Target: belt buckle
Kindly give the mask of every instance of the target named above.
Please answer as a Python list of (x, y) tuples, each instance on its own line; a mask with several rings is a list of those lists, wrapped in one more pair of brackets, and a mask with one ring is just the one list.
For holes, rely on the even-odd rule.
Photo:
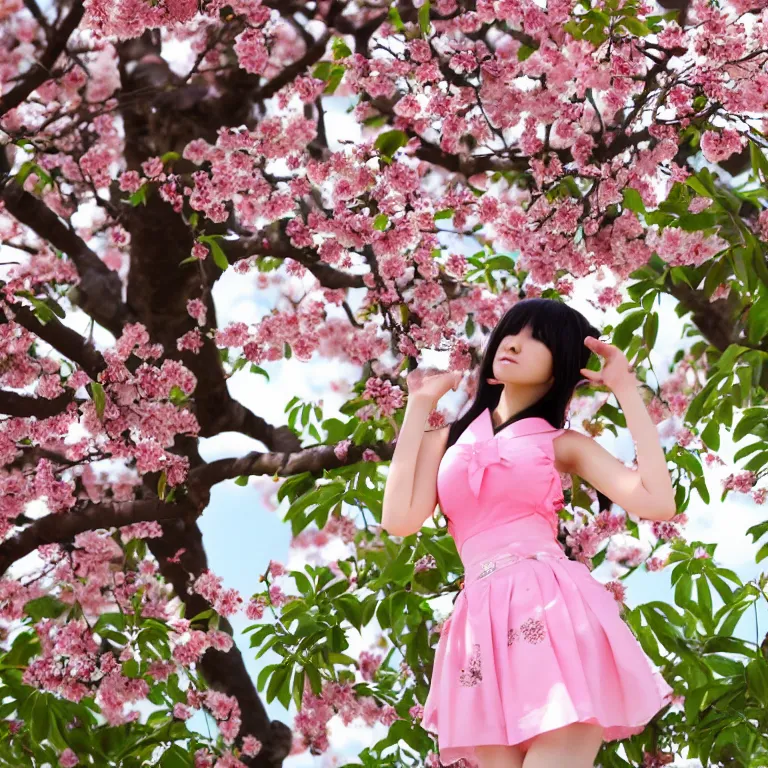
[(495, 560), (490, 560), (482, 563), (482, 569), (480, 573), (478, 578), (483, 578), (491, 573), (496, 570), (496, 564)]

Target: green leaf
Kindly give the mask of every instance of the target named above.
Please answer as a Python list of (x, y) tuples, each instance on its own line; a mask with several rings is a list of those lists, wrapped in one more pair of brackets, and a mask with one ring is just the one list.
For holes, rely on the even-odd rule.
[(144, 183), (141, 187), (131, 194), (128, 200), (131, 206), (136, 207), (139, 205), (146, 205), (146, 201), (150, 186), (148, 183)]
[(759, 702), (762, 707), (768, 707), (768, 662), (763, 658), (758, 658), (749, 663), (746, 670), (748, 691)]
[(517, 53), (517, 59), (521, 62), (526, 60), (538, 49), (523, 43), (520, 46)]
[(47, 697), (39, 693), (33, 696), (35, 696), (31, 714), (30, 733), (33, 739), (40, 744), (47, 738), (50, 726), (50, 717), (51, 711), (48, 705)]
[(53, 596), (47, 595), (27, 601), (24, 605), (24, 613), (32, 619), (36, 623), (43, 618), (56, 618), (62, 614), (66, 608), (65, 604)]
[(118, 612), (108, 612), (100, 615), (93, 628), (94, 632), (99, 633), (102, 628), (110, 626), (122, 632), (125, 628), (125, 618), (123, 614)]
[(651, 33), (651, 29), (645, 23), (634, 17), (628, 16), (620, 20), (620, 24), (622, 24), (633, 34), (637, 36), (643, 37)]
[(102, 420), (106, 403), (106, 397), (104, 387), (98, 382), (90, 382), (91, 394), (98, 418)]
[(388, 21), (397, 32), (404, 32), (405, 28), (398, 10), (396, 6), (389, 7), (388, 16)]
[(333, 65), (333, 63), (328, 61), (324, 61), (317, 63), (313, 70), (313, 77), (325, 81), (329, 79)]
[(626, 349), (630, 342), (634, 333), (646, 319), (646, 312), (643, 310), (638, 310), (629, 313), (615, 328), (613, 334), (613, 343), (621, 349)]
[(394, 129), (389, 131), (384, 132), (377, 137), (374, 146), (386, 159), (391, 159), (396, 151), (407, 144), (408, 140), (407, 134), (403, 131)]
[(161, 756), (159, 764), (160, 768), (190, 768), (194, 764), (192, 755), (190, 751), (186, 750), (178, 744), (172, 744)]
[(283, 663), (274, 671), (269, 683), (266, 694), (266, 701), (269, 703), (276, 698), (283, 689), (288, 687), (292, 668), (289, 664)]
[(208, 245), (211, 250), (215, 264), (223, 271), (226, 271), (229, 265), (226, 255), (218, 242), (218, 236), (205, 235), (198, 238), (199, 241)]
[(343, 594), (336, 600), (336, 605), (350, 623), (356, 630), (360, 631), (362, 626), (363, 606), (359, 599), (353, 595), (349, 594)]
[(712, 615), (713, 610), (712, 597), (708, 582), (702, 574), (697, 580), (696, 584), (697, 592), (697, 598), (705, 625), (710, 632), (713, 628)]
[(314, 594), (314, 590), (311, 582), (305, 573), (298, 571), (291, 571), (290, 574), (294, 577), (297, 587), (303, 596), (305, 596)]
[(623, 198), (623, 205), (635, 213), (646, 213), (645, 205), (640, 194), (636, 189), (630, 187), (626, 187), (622, 190)]
[(691, 598), (693, 586), (692, 574), (683, 572), (675, 587), (675, 603), (681, 607), (686, 608), (690, 607)]
[(385, 214), (379, 213), (374, 220), (373, 228), (376, 230), (381, 231), (385, 230), (389, 221), (389, 217)]
[(42, 323), (44, 325), (54, 319), (54, 314), (50, 307), (43, 301), (32, 296), (29, 300), (34, 305), (34, 313)]
[(304, 690), (304, 685), (306, 673), (304, 669), (297, 669), (294, 674), (292, 685), (293, 696), (293, 700), (297, 710), (300, 711), (302, 703)]
[(430, 0), (424, 0), (424, 1), (418, 11), (418, 20), (422, 36), (427, 36), (430, 28)]
[(178, 385), (174, 384), (169, 393), (169, 398), (171, 402), (175, 405), (182, 405), (189, 401), (189, 398), (184, 391)]
[(756, 345), (768, 334), (768, 297), (764, 296), (757, 299), (754, 304), (750, 307), (748, 317), (748, 337), (750, 342)]
[(53, 181), (51, 176), (40, 166), (32, 160), (28, 160), (23, 163), (15, 176), (15, 180), (19, 186), (22, 186), (28, 177), (33, 173), (37, 175), (39, 180), (35, 187), (35, 192), (40, 193), (49, 185), (53, 186)]
[(252, 364), (249, 369), (249, 372), (264, 376), (268, 381), (270, 380), (269, 376), (266, 370), (254, 364)]
[(750, 147), (750, 156), (753, 173), (758, 180), (765, 183), (768, 182), (768, 162), (762, 149), (750, 139), (749, 143)]
[(334, 37), (332, 43), (333, 58), (336, 60), (353, 55), (351, 50), (343, 39), (339, 37)]
[(712, 451), (716, 451), (719, 449), (720, 441), (719, 429), (721, 424), (715, 419), (711, 419), (703, 431), (702, 431), (700, 436), (702, 440)]
[(347, 69), (342, 65), (334, 65), (332, 69), (325, 88), (323, 92), (327, 94), (333, 94), (340, 83)]
[(131, 678), (135, 678), (139, 677), (139, 664), (137, 660), (133, 659), (128, 659), (122, 663), (122, 673), (127, 677)]

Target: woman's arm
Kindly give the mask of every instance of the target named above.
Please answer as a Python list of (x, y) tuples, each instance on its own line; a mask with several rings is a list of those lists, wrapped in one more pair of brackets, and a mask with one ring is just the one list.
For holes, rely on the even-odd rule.
[(440, 460), (445, 450), (448, 428), (425, 432), (426, 421), (435, 405), (427, 398), (411, 396), (408, 400), (401, 430), (397, 438), (384, 490), (382, 516), (382, 527), (392, 535), (407, 536), (419, 531), (428, 517), (434, 512), (437, 503), (436, 480)]
[(617, 386), (614, 391), (623, 412), (636, 449), (638, 469), (644, 489), (650, 497), (650, 503), (657, 507), (659, 511), (667, 510), (667, 516), (642, 514), (640, 516), (655, 519), (669, 519), (676, 514), (675, 493), (674, 488), (656, 426), (651, 419), (643, 400), (637, 389), (638, 383), (633, 375), (621, 386)]
[(396, 440), (383, 495), (382, 527), (393, 535), (407, 536), (420, 530), (427, 517), (433, 513), (437, 503), (436, 482), (438, 469), (447, 441), (448, 429), (433, 430), (425, 435), (425, 428), (429, 416), (439, 400), (449, 389), (456, 389), (461, 381), (462, 372), (440, 372), (432, 375), (417, 370), (408, 374), (407, 385), (410, 393), (407, 400), (403, 423)]
[(628, 512), (642, 518), (657, 520), (670, 520), (676, 513), (675, 492), (657, 430), (637, 389), (638, 381), (630, 369), (624, 353), (613, 345), (588, 337), (584, 343), (596, 353), (604, 357), (607, 361), (600, 372), (582, 369), (582, 373), (593, 381), (608, 386), (617, 398), (636, 447), (638, 470), (628, 468), (595, 440), (580, 433), (568, 430), (554, 442), (558, 459), (566, 469), (581, 477)]
[[(662, 458), (663, 471), (669, 481), (667, 493), (651, 493), (645, 485), (645, 476), (657, 472), (658, 467), (653, 461), (649, 473), (646, 451), (641, 458), (641, 448), (638, 448), (638, 470), (629, 468), (593, 438), (572, 430), (567, 430), (554, 440), (557, 471), (579, 476), (629, 513), (637, 517), (654, 520), (670, 520), (676, 513), (671, 482), (655, 428), (653, 440)], [(644, 441), (638, 439), (638, 445), (644, 445)]]

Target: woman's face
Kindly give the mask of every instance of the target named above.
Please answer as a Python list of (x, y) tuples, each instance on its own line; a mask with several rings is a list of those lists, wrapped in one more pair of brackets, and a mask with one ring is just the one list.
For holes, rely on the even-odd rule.
[(493, 377), (503, 383), (526, 385), (533, 385), (546, 383), (553, 380), (553, 361), (551, 351), (544, 343), (534, 338), (530, 326), (526, 326), (517, 334), (510, 334), (504, 337), (498, 347), (493, 362)]

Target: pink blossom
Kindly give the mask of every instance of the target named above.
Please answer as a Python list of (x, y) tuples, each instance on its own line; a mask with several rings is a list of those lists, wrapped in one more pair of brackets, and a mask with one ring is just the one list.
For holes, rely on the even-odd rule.
[(248, 735), (242, 738), (242, 753), (250, 757), (256, 756), (261, 751), (262, 743), (252, 735)]
[(79, 760), (74, 751), (70, 748), (67, 748), (59, 754), (59, 765), (63, 768), (72, 768), (79, 764)]
[(260, 620), (263, 616), (266, 603), (266, 599), (263, 597), (259, 597), (255, 599), (251, 599), (246, 607), (245, 613), (247, 618), (251, 620)]
[(695, 549), (694, 553), (694, 557), (698, 559), (709, 559), (710, 557), (709, 553), (704, 547), (700, 546)]
[(359, 659), (359, 666), (361, 674), (364, 680), (371, 681), (374, 679), (376, 672), (382, 661), (383, 657), (378, 654), (373, 654), (366, 651), (361, 651)]
[(182, 720), (186, 720), (190, 718), (193, 713), (191, 709), (185, 705), (181, 703), (176, 703), (173, 707), (173, 717)]
[(701, 138), (701, 149), (706, 159), (711, 162), (719, 162), (728, 158), (733, 154), (741, 151), (746, 142), (745, 137), (733, 129), (727, 128), (720, 132), (712, 131), (704, 131)]
[(235, 37), (234, 49), (240, 64), (247, 72), (254, 74), (262, 74), (266, 68), (269, 54), (265, 45), (263, 32), (259, 29), (247, 28)]
[(607, 582), (604, 586), (612, 595), (617, 603), (625, 603), (626, 589), (621, 581), (614, 580)]
[(231, 635), (225, 632), (218, 630), (209, 630), (207, 634), (211, 646), (217, 650), (227, 652), (233, 647), (234, 641)]
[(207, 309), (204, 303), (199, 299), (191, 299), (187, 301), (187, 313), (198, 322), (198, 325), (203, 326), (206, 324), (206, 319)]

